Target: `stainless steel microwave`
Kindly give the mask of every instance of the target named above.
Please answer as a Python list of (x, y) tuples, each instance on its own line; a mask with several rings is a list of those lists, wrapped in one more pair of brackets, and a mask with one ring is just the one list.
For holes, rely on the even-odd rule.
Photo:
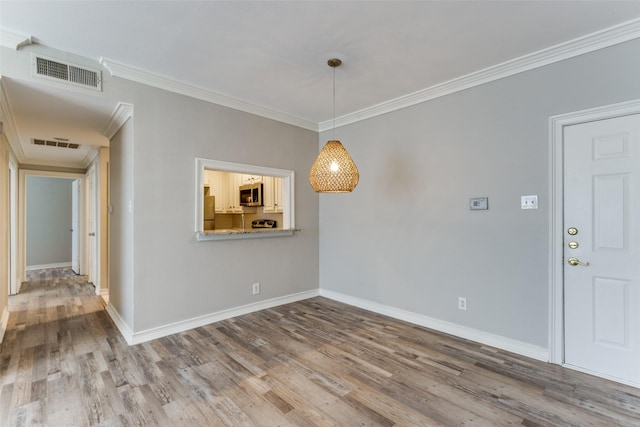
[(255, 183), (251, 184), (243, 185), (239, 187), (240, 197), (240, 205), (250, 207), (259, 206), (263, 206), (263, 183)]

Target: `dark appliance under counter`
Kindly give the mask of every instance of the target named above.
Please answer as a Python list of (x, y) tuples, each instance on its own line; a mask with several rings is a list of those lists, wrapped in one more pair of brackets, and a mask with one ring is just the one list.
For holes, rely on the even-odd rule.
[(252, 229), (267, 229), (276, 228), (277, 226), (277, 222), (276, 220), (262, 219), (257, 219), (252, 221), (251, 225)]

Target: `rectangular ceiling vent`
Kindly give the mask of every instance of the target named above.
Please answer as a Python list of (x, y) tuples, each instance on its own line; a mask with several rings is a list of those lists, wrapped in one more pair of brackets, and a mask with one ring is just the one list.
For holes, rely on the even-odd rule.
[(64, 81), (77, 86), (91, 89), (101, 91), (101, 71), (75, 65), (68, 63), (64, 63), (50, 58), (34, 55), (32, 57), (32, 75), (59, 81)]
[(80, 144), (75, 143), (71, 143), (67, 141), (50, 140), (33, 139), (33, 145), (65, 148), (74, 149), (78, 149)]

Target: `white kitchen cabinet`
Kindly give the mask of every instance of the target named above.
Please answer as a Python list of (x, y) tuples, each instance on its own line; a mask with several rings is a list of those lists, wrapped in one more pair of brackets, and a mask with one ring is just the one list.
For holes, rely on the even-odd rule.
[(226, 178), (226, 173), (219, 171), (206, 171), (210, 176), (210, 195), (215, 196), (215, 213), (226, 213), (225, 205), (226, 206), (227, 191), (226, 186), (227, 179)]
[(239, 190), (240, 186), (246, 184), (247, 177), (253, 177), (253, 183), (258, 182), (262, 182), (262, 177), (256, 180), (257, 175), (250, 175), (218, 171), (211, 171), (207, 170), (205, 173), (205, 185), (208, 185), (210, 189), (209, 194), (215, 196), (215, 213), (243, 213), (243, 208), (240, 204), (240, 199)]
[(259, 183), (263, 182), (263, 177), (258, 175), (242, 174), (241, 177), (242, 181), (242, 185), (246, 184), (250, 184)]
[(274, 180), (274, 192), (275, 212), (282, 213), (283, 211), (282, 195), (283, 179), (279, 177), (275, 177)]
[(263, 212), (268, 213), (268, 212), (275, 213), (282, 212), (282, 178), (265, 176), (263, 179), (263, 199), (264, 205)]
[(209, 170), (205, 170), (204, 173), (204, 185), (205, 187), (209, 187), (211, 186), (212, 176), (214, 172), (214, 171)]
[(227, 190), (226, 209), (228, 213), (242, 213), (244, 209), (240, 205), (239, 188), (243, 183), (243, 174), (233, 173), (227, 173)]

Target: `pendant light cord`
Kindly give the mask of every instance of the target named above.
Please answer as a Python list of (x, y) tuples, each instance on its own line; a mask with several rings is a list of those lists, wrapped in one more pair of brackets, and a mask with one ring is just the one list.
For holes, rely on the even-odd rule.
[(336, 112), (336, 67), (332, 67), (333, 69), (333, 123), (332, 136), (332, 140), (335, 140), (335, 134)]

